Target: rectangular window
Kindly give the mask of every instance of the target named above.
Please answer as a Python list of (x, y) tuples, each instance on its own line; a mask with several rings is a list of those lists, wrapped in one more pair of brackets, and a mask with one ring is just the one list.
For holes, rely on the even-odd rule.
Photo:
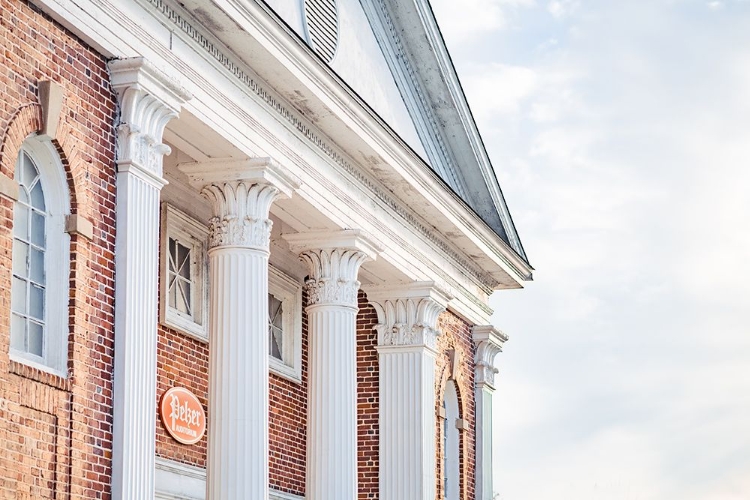
[(269, 364), (272, 372), (296, 382), (301, 381), (301, 285), (295, 280), (274, 267), (269, 265), (269, 294), (268, 298), (269, 312), (268, 324), (269, 346)]
[(162, 217), (160, 320), (164, 325), (205, 341), (208, 337), (207, 322), (208, 301), (206, 281), (207, 275), (207, 241), (208, 231), (206, 226), (168, 204), (163, 204)]

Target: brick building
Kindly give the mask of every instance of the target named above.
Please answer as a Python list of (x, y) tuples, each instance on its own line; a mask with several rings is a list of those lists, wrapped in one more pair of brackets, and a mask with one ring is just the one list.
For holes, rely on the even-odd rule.
[(491, 291), (520, 287), (532, 277), (530, 268), (429, 5), (425, 0), (0, 0), (0, 313), (0, 498), (17, 498), (407, 500), (491, 499), (493, 361), (507, 337), (489, 324)]

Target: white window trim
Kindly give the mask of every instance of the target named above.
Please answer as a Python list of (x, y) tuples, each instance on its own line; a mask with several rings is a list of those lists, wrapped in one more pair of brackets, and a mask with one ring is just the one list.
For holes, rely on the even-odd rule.
[(268, 292), (282, 302), (283, 315), (282, 320), (282, 326), (284, 338), (282, 356), (287, 362), (282, 361), (269, 354), (269, 367), (271, 372), (296, 383), (301, 383), (302, 372), (301, 365), (302, 339), (302, 287), (296, 280), (269, 264), (268, 280), (269, 284)]
[[(155, 461), (155, 500), (204, 500), (206, 488), (206, 469), (162, 458), (156, 456)], [(271, 489), (269, 493), (269, 500), (304, 500), (304, 497), (278, 491)]]
[(45, 339), (46, 349), (43, 357), (10, 348), (9, 355), (11, 360), (22, 363), (63, 378), (67, 378), (68, 338), (68, 312), (70, 265), (70, 237), (65, 231), (65, 217), (70, 214), (70, 196), (63, 165), (54, 146), (50, 141), (32, 136), (25, 141), (18, 153), (19, 157), (24, 151), (34, 162), (39, 171), (48, 215), (46, 223), (45, 246)]
[[(208, 296), (208, 278), (207, 249), (208, 227), (168, 203), (162, 203), (160, 263), (160, 322), (164, 325), (174, 329), (203, 342), (208, 342), (208, 313), (209, 309)], [(197, 321), (182, 314), (169, 307), (168, 294), (168, 274), (169, 238), (176, 236), (183, 241), (189, 241), (192, 245), (192, 250), (198, 254), (191, 257), (191, 273), (199, 273), (195, 280), (198, 289), (194, 291), (195, 302), (194, 307), (200, 313)]]
[(460, 465), (460, 447), (461, 433), (459, 429), (459, 424), (463, 429), (463, 421), (461, 418), (458, 397), (458, 393), (454, 379), (448, 379), (444, 393), (445, 425), (446, 434), (444, 438), (445, 449), (443, 451), (443, 457), (444, 461), (443, 468), (443, 479), (445, 486), (445, 496), (446, 500), (457, 500), (460, 496), (461, 472)]

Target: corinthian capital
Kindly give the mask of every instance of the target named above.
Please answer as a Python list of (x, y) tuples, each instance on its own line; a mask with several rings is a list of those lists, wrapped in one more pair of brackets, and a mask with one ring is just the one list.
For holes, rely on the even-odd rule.
[(179, 168), (188, 175), (190, 181), (212, 205), (214, 215), (209, 222), (209, 247), (228, 246), (238, 246), (268, 251), (272, 222), (269, 218), (270, 207), (274, 201), (282, 197), (291, 197), (295, 189), (299, 188), (299, 180), (270, 158), (253, 158), (244, 160), (216, 161), (180, 164)]
[(504, 333), (491, 325), (478, 325), (473, 327), (472, 333), (474, 342), (476, 347), (475, 364), (475, 385), (478, 387), (486, 386), (491, 389), (494, 389), (494, 383), (495, 375), (498, 371), (494, 364), (494, 360), (497, 354), (501, 352), (503, 344), (508, 340), (508, 336)]
[(357, 294), (361, 283), (357, 280), (359, 269), (363, 263), (375, 259), (380, 250), (377, 244), (358, 230), (342, 230), (344, 231), (318, 232), (282, 235), (284, 239), (288, 242), (292, 251), (300, 254), (300, 259), (308, 265), (309, 275), (305, 285), (309, 295), (309, 306), (324, 305), (337, 305), (357, 308)]
[(142, 57), (109, 61), (112, 86), (117, 94), (120, 110), (119, 124), (117, 129), (118, 139), (117, 162), (120, 171), (134, 169), (150, 178), (161, 187), (164, 183), (162, 176), (162, 159), (164, 154), (169, 154), (170, 148), (161, 142), (164, 129), (169, 120), (177, 117), (182, 105), (193, 96), (180, 86), (178, 82), (164, 74)]
[(436, 287), (433, 282), (417, 282), (403, 285), (373, 285), (365, 287), (368, 298), (375, 308), (378, 315), (379, 324), (375, 327), (378, 333), (378, 345), (381, 349), (385, 348), (409, 346), (424, 346), (434, 350), (437, 338), (439, 334), (437, 327), (438, 316), (445, 310), (451, 298), (446, 292)]

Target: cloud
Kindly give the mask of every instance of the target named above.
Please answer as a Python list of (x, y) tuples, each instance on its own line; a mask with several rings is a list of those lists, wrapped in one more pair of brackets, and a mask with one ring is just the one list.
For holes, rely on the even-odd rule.
[(489, 64), (467, 68), (463, 81), (471, 102), (475, 115), (480, 122), (488, 122), (498, 115), (510, 115), (518, 113), (521, 108), (531, 95), (536, 91), (539, 81), (537, 73), (532, 69), (527, 67), (501, 64)]
[(492, 31), (505, 29), (509, 23), (509, 12), (519, 8), (528, 8), (535, 5), (535, 0), (465, 0), (458, 2), (451, 0), (438, 0), (430, 3), (439, 20), (452, 20), (448, 22), (441, 22), (440, 27), (445, 38), (453, 45), (457, 45), (476, 40), (479, 35)]
[(578, 35), (545, 46), (547, 23), (531, 15), (529, 29), (503, 32), (495, 43), (529, 47), (523, 60), (463, 63), (465, 88), (536, 273), (536, 282), (520, 293), (501, 292), (492, 298), (496, 323), (512, 336), (501, 358), (496, 407), (496, 488), (504, 500), (625, 499), (740, 500), (750, 493), (750, 344), (746, 318), (750, 303), (750, 208), (748, 159), (750, 155), (750, 47), (741, 16), (700, 16), (685, 2), (605, 2), (578, 7), (560, 2), (555, 25), (576, 24)]
[(558, 19), (567, 17), (573, 14), (580, 6), (580, 2), (577, 0), (554, 0), (548, 3), (547, 10), (552, 16)]

